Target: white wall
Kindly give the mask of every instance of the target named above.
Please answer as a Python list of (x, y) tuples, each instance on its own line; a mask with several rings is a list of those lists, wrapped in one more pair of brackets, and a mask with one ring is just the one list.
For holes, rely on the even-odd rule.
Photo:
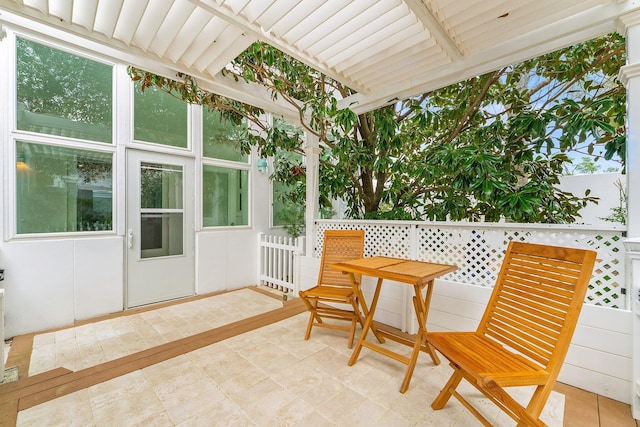
[(201, 232), (196, 235), (196, 294), (203, 294), (249, 286), (255, 286), (257, 281), (258, 257), (257, 244), (258, 240), (256, 231), (252, 230), (243, 231), (239, 230), (221, 231)]
[(590, 196), (597, 197), (600, 199), (597, 205), (590, 202), (585, 208), (580, 209), (581, 218), (576, 219), (577, 224), (590, 224), (594, 225), (603, 224), (617, 224), (600, 219), (612, 215), (611, 209), (619, 206), (619, 191), (614, 182), (620, 180), (626, 188), (626, 176), (619, 173), (608, 173), (606, 174), (593, 174), (564, 176), (560, 177), (560, 189), (567, 191), (579, 197), (583, 197), (587, 189), (591, 190)]
[(10, 337), (41, 330), (69, 325), (76, 319), (81, 319), (123, 310), (123, 243), (120, 237), (99, 238), (17, 241), (3, 243), (0, 247), (2, 266), (5, 270), (5, 280), (2, 284), (5, 291), (5, 336)]

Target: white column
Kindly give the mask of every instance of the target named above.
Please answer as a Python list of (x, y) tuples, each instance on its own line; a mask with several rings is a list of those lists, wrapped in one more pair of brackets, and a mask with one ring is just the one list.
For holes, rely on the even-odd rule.
[(640, 13), (636, 12), (629, 15), (623, 16), (618, 31), (626, 37), (627, 49), (627, 64), (620, 69), (619, 80), (626, 86), (627, 94), (627, 122), (626, 167), (628, 203), (628, 217), (628, 238), (640, 237), (640, 191), (634, 188), (636, 184), (640, 189)]
[[(640, 419), (640, 250), (634, 251), (628, 251), (630, 273), (627, 276), (631, 278), (631, 283), (628, 288), (631, 293), (631, 306), (633, 322), (632, 331), (633, 340), (632, 357), (632, 395), (631, 397), (632, 411), (633, 418)], [(636, 249), (640, 249), (640, 240), (635, 243), (628, 244), (627, 247), (631, 247), (636, 246)]]
[(319, 140), (317, 136), (307, 133), (306, 138), (305, 154), (306, 158), (306, 210), (305, 214), (306, 232), (306, 256), (311, 257), (314, 255), (313, 249), (314, 249), (316, 226), (315, 223), (319, 210), (319, 157), (320, 151), (319, 144)]
[(640, 13), (634, 12), (620, 18), (618, 32), (626, 37), (627, 51), (627, 64), (620, 70), (619, 79), (625, 84), (627, 92), (627, 116), (626, 169), (628, 202), (627, 207), (628, 242), (626, 242), (629, 273), (626, 275), (629, 281), (627, 289), (630, 295), (630, 308), (633, 313), (632, 317), (633, 345), (632, 356), (633, 372), (631, 380), (632, 386), (632, 411), (634, 418), (640, 419)]

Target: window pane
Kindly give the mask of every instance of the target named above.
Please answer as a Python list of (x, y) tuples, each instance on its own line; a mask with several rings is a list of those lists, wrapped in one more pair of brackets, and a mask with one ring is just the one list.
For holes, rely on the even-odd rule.
[(112, 230), (112, 154), (22, 142), (18, 141), (16, 145), (16, 187), (17, 209), (17, 234), (39, 233)]
[(225, 121), (221, 120), (220, 112), (214, 111), (210, 111), (204, 108), (203, 117), (203, 155), (206, 157), (248, 163), (248, 155), (242, 152), (241, 144), (244, 134), (247, 130), (246, 124), (236, 125), (229, 121)]
[(147, 88), (142, 92), (140, 83), (136, 82), (134, 86), (134, 139), (141, 141), (151, 142), (175, 147), (188, 148), (187, 138), (187, 104), (167, 93), (153, 87)]
[(141, 213), (141, 258), (147, 258), (178, 255), (183, 254), (183, 213)]
[(203, 165), (203, 226), (229, 226), (248, 225), (248, 170), (238, 170), (214, 166)]
[(178, 166), (155, 164), (143, 163), (141, 166), (141, 208), (162, 209), (182, 209), (183, 205), (183, 185), (182, 168)]
[(272, 198), (273, 202), (272, 206), (273, 218), (273, 226), (282, 226), (291, 224), (291, 219), (289, 216), (289, 210), (287, 210), (287, 205), (283, 199), (284, 195), (291, 189), (287, 185), (277, 181), (272, 181)]
[(17, 128), (22, 130), (109, 143), (112, 143), (112, 67), (107, 65), (19, 38), (17, 39)]
[[(285, 183), (274, 180), (272, 182), (272, 216), (273, 226), (292, 226), (298, 224), (304, 224), (306, 193), (306, 188), (303, 180), (299, 179), (293, 183)], [(280, 151), (274, 158), (274, 164), (289, 169), (293, 167), (300, 167), (304, 164), (302, 155), (294, 152), (284, 151)]]

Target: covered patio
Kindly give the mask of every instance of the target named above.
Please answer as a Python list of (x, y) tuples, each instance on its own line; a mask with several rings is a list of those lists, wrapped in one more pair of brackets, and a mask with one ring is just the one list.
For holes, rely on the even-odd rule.
[[(330, 2), (319, 0), (165, 0), (161, 1), (113, 0), (0, 0), (0, 54), (5, 97), (0, 103), (3, 184), (0, 211), (3, 235), (0, 245), (0, 268), (4, 269), (4, 323), (0, 335), (10, 338), (67, 327), (99, 316), (130, 312), (140, 306), (181, 297), (203, 296), (255, 285), (260, 261), (256, 243), (260, 233), (284, 234), (271, 220), (272, 187), (255, 150), (245, 159), (213, 158), (204, 153), (203, 123), (207, 120), (201, 105), (184, 108), (184, 146), (169, 146), (135, 135), (136, 92), (125, 68), (131, 66), (170, 78), (185, 74), (193, 77), (203, 89), (262, 109), (295, 125), (300, 119), (299, 111), (261, 86), (232, 79), (223, 72), (228, 63), (255, 42), (261, 40), (355, 90), (355, 94), (337, 101), (338, 108), (348, 108), (359, 114), (549, 52), (615, 31), (627, 38), (627, 63), (618, 74), (627, 89), (627, 227), (591, 230), (569, 225), (565, 229), (504, 231), (497, 225), (503, 236), (495, 239), (479, 227), (449, 234), (470, 235), (479, 246), (458, 241), (457, 251), (479, 260), (504, 249), (503, 240), (522, 236), (580, 246), (593, 245), (605, 235), (607, 250), (615, 246), (615, 256), (604, 268), (615, 267), (616, 302), (609, 306), (600, 295), (594, 296), (580, 321), (584, 340), (572, 348), (577, 356), (565, 370), (564, 383), (632, 408), (632, 415), (640, 420), (640, 191), (640, 5), (633, 0), (543, 1), (495, 0), (394, 0)], [(108, 128), (69, 134), (47, 114), (26, 114), (17, 100), (17, 52), (46, 48), (99, 63), (106, 71), (113, 108)], [(94, 204), (108, 192), (109, 218), (51, 232), (24, 223), (18, 201), (43, 182), (33, 178), (28, 158), (72, 158), (76, 169), (82, 168), (78, 153), (109, 171), (108, 177), (98, 181), (93, 188), (73, 188), (78, 195), (92, 191)], [(296, 288), (311, 287), (318, 273), (318, 253), (324, 229), (366, 228), (369, 238), (369, 255), (387, 254), (414, 259), (445, 259), (450, 255), (438, 244), (421, 244), (430, 239), (429, 224), (355, 222), (318, 219), (319, 140), (311, 134), (306, 136), (306, 252), (297, 259)], [(474, 324), (478, 315), (464, 312), (465, 307), (481, 307), (490, 287), (481, 271), (465, 270), (468, 274), (438, 283), (442, 294), (433, 303), (435, 329), (461, 329)], [(149, 268), (151, 255), (141, 245), (141, 219), (183, 217), (180, 247), (169, 247), (170, 255), (185, 254), (181, 263)], [(145, 172), (162, 171), (177, 182), (184, 176), (184, 205), (155, 211), (136, 199)], [(204, 187), (209, 176), (215, 177), (217, 186), (238, 179), (227, 212), (205, 213)], [(409, 335), (416, 332), (406, 313), (411, 301), (400, 291), (388, 299), (394, 302), (380, 321)], [(149, 283), (181, 283), (180, 289), (168, 288), (158, 295), (144, 294)], [(292, 341), (298, 332), (293, 309), (290, 320), (282, 318), (272, 328), (288, 327)], [(70, 185), (54, 178), (49, 192), (69, 191)], [(427, 418), (399, 422), (404, 425), (438, 422)], [(74, 199), (64, 207), (79, 212), (81, 204)], [(326, 346), (339, 355), (341, 351), (321, 340), (312, 346)], [(25, 117), (41, 120), (37, 126), (25, 126)], [(424, 358), (421, 368), (425, 377), (432, 366)], [(600, 271), (598, 285), (612, 277)], [(36, 423), (25, 410), (24, 424)], [(57, 368), (43, 363), (43, 372)], [(446, 231), (457, 224), (440, 224)]]
[[(345, 364), (351, 352), (346, 346), (344, 334), (329, 330), (314, 332), (309, 342), (301, 339), (308, 316), (299, 298), (282, 302), (282, 295), (266, 287), (253, 287), (215, 295), (162, 304), (80, 323), (73, 327), (16, 337), (9, 362), (18, 365), (21, 372), (29, 372), (29, 378), (14, 384), (13, 390), (0, 389), (3, 413), (2, 425), (12, 425), (11, 416), (18, 425), (298, 425), (442, 425), (461, 426), (474, 425), (475, 419), (459, 405), (437, 413), (424, 404), (436, 394), (449, 375), (447, 364), (434, 366), (427, 357), (419, 359), (410, 393), (395, 393), (402, 371), (401, 366), (371, 352), (351, 368)], [(541, 417), (549, 426), (635, 426), (628, 405), (559, 382)], [(513, 422), (468, 386), (465, 390), (497, 426), (511, 426)], [(200, 331), (192, 329), (196, 318), (207, 318), (209, 323)], [(527, 389), (519, 391), (522, 399), (528, 398)], [(16, 401), (20, 413), (7, 403)], [(224, 315), (212, 320), (211, 311)], [(144, 350), (145, 343), (157, 343)], [(401, 352), (403, 346), (391, 345)]]

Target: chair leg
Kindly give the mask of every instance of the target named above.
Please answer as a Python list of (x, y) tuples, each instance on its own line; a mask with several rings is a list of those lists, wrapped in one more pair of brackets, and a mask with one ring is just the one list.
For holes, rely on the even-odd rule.
[[(526, 409), (501, 387), (493, 381), (487, 381), (483, 384), (486, 391), (480, 390), (488, 397), (517, 422), (517, 426), (546, 426), (539, 418), (544, 403), (540, 407), (540, 398), (544, 397), (543, 386), (538, 386), (529, 404)], [(532, 407), (537, 409), (529, 409)], [(535, 400), (535, 403), (531, 403)]]
[(463, 378), (463, 375), (459, 368), (454, 367), (454, 372), (444, 387), (436, 398), (431, 405), (432, 409), (437, 410), (441, 409), (444, 407)]
[[(532, 396), (531, 399), (526, 407), (525, 412), (538, 421), (541, 413), (545, 406), (553, 387), (548, 384), (546, 385), (537, 387)], [(517, 426), (522, 426), (527, 425), (520, 422)]]
[(315, 299), (313, 303), (309, 302), (308, 298), (304, 297), (301, 292), (302, 299), (310, 313), (309, 321), (308, 322), (304, 339), (308, 340), (314, 323), (314, 319), (318, 321), (318, 323), (322, 323), (321, 319), (317, 316), (317, 312), (316, 310), (318, 301)]
[(349, 335), (348, 347), (350, 350), (353, 346), (353, 345), (357, 323), (357, 319), (354, 314), (354, 316), (352, 319), (352, 324)]

